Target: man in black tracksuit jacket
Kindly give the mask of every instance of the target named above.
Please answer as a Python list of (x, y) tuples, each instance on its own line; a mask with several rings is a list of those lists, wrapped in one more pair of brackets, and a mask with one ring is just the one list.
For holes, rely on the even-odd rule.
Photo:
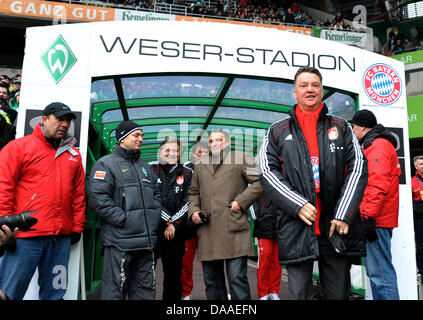
[[(164, 161), (161, 160), (149, 163), (159, 180), (157, 180), (161, 193), (161, 201), (162, 207), (159, 237), (159, 254), (162, 260), (164, 277), (163, 282), (163, 300), (168, 301), (173, 301), (180, 300), (182, 296), (181, 274), (183, 258), (185, 251), (185, 234), (187, 226), (188, 200), (188, 192), (193, 171), (190, 168), (178, 163), (170, 165)], [(174, 228), (174, 237), (171, 239), (166, 239), (165, 232), (170, 223)], [(179, 142), (172, 143), (170, 139), (166, 139), (160, 148), (165, 148), (173, 145), (179, 149)]]
[[(359, 208), (367, 181), (367, 163), (360, 146), (347, 121), (343, 119), (329, 114), (326, 105), (322, 104), (323, 90), (320, 72), (313, 68), (301, 68), (296, 74), (294, 95), (299, 103), (290, 110), (288, 116), (272, 125), (265, 136), (260, 153), (260, 178), (264, 191), (271, 199), (272, 204), (277, 207), (277, 217), (279, 252), (279, 264), (287, 266), (290, 295), (292, 299), (312, 299), (312, 272), (314, 259), (319, 262), (319, 272), (324, 298), (331, 299), (347, 299), (349, 292), (349, 260), (341, 257), (360, 257), (365, 255), (365, 241), (362, 230)], [(298, 122), (296, 109), (300, 104), (300, 100), (305, 104), (314, 99), (313, 109), (321, 108), (320, 114), (316, 115), (317, 141), (320, 161), (316, 172), (313, 168), (309, 150), (310, 146), (306, 140), (303, 127)], [(319, 194), (321, 206), (319, 221), (320, 236), (316, 235), (314, 222), (316, 210), (305, 212), (307, 207), (315, 208), (317, 195), (315, 180), (315, 174), (320, 174), (320, 190)], [(333, 269), (326, 268), (333, 262)]]
[(112, 153), (103, 157), (96, 162), (90, 173), (90, 181), (87, 193), (89, 206), (100, 219), (101, 225), (101, 240), (103, 256), (102, 285), (101, 300), (124, 300), (127, 294), (129, 300), (154, 300), (156, 291), (155, 282), (154, 252), (157, 242), (161, 211), (160, 192), (156, 177), (149, 164), (140, 159), (140, 149), (142, 142), (142, 129), (135, 123), (131, 121), (124, 121), (116, 129), (117, 142)]

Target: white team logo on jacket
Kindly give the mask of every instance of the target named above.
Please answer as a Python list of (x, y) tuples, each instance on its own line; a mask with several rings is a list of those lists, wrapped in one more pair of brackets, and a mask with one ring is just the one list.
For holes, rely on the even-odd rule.
[(338, 139), (338, 132), (337, 127), (333, 127), (328, 130), (328, 139), (330, 140), (334, 140)]
[(184, 182), (184, 176), (180, 175), (182, 176), (178, 176), (176, 180), (176, 182), (178, 185), (182, 185)]

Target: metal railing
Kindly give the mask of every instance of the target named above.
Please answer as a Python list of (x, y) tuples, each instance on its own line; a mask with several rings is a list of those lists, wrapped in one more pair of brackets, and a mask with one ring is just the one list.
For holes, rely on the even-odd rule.
[[(204, 0), (203, 3), (203, 5), (209, 8), (213, 8), (216, 7), (218, 0)], [(188, 1), (184, 1), (186, 6), (190, 6), (194, 4), (197, 1), (193, 0), (186, 0)]]
[(185, 17), (188, 13), (188, 7), (184, 5), (173, 4), (169, 4), (165, 2), (158, 2), (154, 1), (154, 7), (153, 11), (155, 12), (171, 14), (185, 15)]

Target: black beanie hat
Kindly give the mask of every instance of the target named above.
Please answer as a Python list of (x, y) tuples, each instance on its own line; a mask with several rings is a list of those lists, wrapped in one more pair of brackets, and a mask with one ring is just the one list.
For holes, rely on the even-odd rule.
[(372, 128), (377, 125), (377, 121), (375, 115), (370, 111), (366, 109), (364, 109), (358, 111), (349, 122), (350, 122), (357, 125), (368, 128)]
[(142, 128), (136, 123), (132, 121), (128, 120), (129, 121), (124, 121), (120, 123), (116, 129), (116, 134), (117, 142), (119, 145), (121, 141), (127, 136), (133, 132), (137, 130), (142, 130)]

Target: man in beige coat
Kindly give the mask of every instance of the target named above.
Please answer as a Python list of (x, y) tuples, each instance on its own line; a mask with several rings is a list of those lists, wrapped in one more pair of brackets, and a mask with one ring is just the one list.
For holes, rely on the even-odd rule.
[[(254, 160), (246, 153), (239, 151), (231, 151), (229, 134), (222, 130), (213, 130), (209, 136), (210, 152), (209, 156), (202, 159), (195, 167), (189, 194), (189, 218), (192, 223), (202, 224), (197, 231), (199, 259), (202, 263), (207, 299), (212, 300), (227, 300), (224, 270), (225, 263), (231, 298), (235, 300), (246, 300), (251, 299), (247, 273), (247, 257), (253, 253), (251, 232), (248, 217), (248, 209), (255, 199), (259, 197), (263, 190), (259, 182), (258, 170), (255, 165)], [(209, 215), (209, 223), (203, 223), (200, 215)]]

